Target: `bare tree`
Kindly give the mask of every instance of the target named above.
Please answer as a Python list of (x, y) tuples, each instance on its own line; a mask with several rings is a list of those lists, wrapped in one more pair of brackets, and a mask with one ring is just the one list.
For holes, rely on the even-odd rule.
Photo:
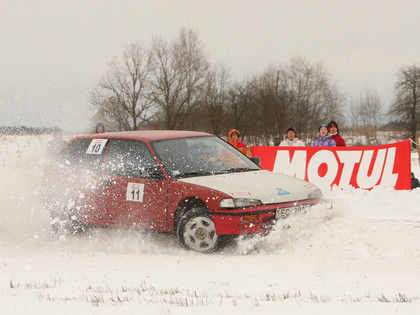
[(202, 103), (206, 81), (210, 67), (205, 53), (204, 46), (199, 40), (197, 34), (191, 30), (182, 29), (179, 37), (174, 46), (176, 59), (186, 78), (185, 85), (185, 92), (184, 94), (187, 112), (186, 119), (183, 123), (187, 129), (197, 130), (202, 128), (201, 122), (194, 118), (202, 111)]
[(320, 123), (325, 123), (332, 119), (337, 120), (342, 120), (342, 107), (343, 97), (339, 94), (338, 90), (331, 80), (330, 75), (321, 62), (312, 66), (305, 58), (299, 57), (294, 57), (287, 68), (287, 72), (289, 77), (287, 90), (292, 94), (290, 103), (288, 104), (290, 121), (293, 121), (295, 125), (299, 127), (301, 131), (309, 137), (313, 138), (316, 134)]
[(242, 138), (249, 134), (255, 124), (257, 120), (255, 114), (256, 112), (252, 106), (253, 86), (252, 80), (246, 79), (242, 82), (237, 82), (233, 83), (229, 89), (227, 94), (226, 133), (227, 133), (229, 129), (236, 129), (240, 131)]
[(287, 108), (291, 101), (290, 97), (291, 95), (287, 88), (287, 76), (284, 69), (270, 66), (264, 72), (260, 78), (256, 82), (257, 86), (255, 90), (257, 94), (257, 99), (255, 108), (258, 115), (257, 124), (258, 122), (259, 127), (257, 132), (260, 136), (265, 135), (265, 142), (272, 140), (277, 144), (280, 143), (281, 139), (283, 138), (285, 126), (291, 124)]
[(203, 90), (209, 66), (204, 53), (204, 46), (198, 41), (198, 36), (190, 30), (186, 32), (183, 28), (178, 39), (172, 45), (160, 38), (155, 38), (153, 44), (153, 99), (159, 110), (158, 115), (163, 122), (166, 129), (173, 129), (186, 128), (195, 129), (198, 124), (194, 118), (199, 110)]
[(150, 119), (149, 111), (152, 106), (152, 100), (150, 96), (149, 76), (150, 68), (150, 55), (149, 50), (137, 42), (126, 47), (120, 59), (114, 58), (109, 65), (110, 68), (106, 75), (100, 80), (99, 87), (95, 89), (91, 96), (91, 103), (98, 108), (98, 112), (102, 115), (108, 115), (108, 118), (119, 128), (123, 130), (137, 130), (139, 127)]
[(359, 101), (351, 104), (351, 114), (353, 126), (353, 130), (354, 129), (358, 130), (359, 135), (365, 136), (367, 140), (367, 144), (372, 145), (379, 144), (378, 137), (378, 130), (383, 121), (384, 115), (382, 110), (382, 106), (380, 98), (376, 93), (372, 92), (366, 88), (365, 94), (360, 96)]
[(415, 64), (414, 65), (403, 67), (398, 74), (398, 79), (395, 85), (395, 93), (396, 95), (395, 100), (389, 112), (393, 120), (397, 120), (405, 125), (409, 131), (412, 139), (416, 139), (417, 131), (420, 127), (420, 67)]
[(103, 123), (107, 131), (113, 131), (128, 130), (129, 126), (128, 123), (129, 119), (127, 111), (124, 110), (123, 107), (119, 106), (118, 102), (116, 98), (112, 96), (111, 97), (103, 95), (102, 91), (97, 88), (92, 91), (91, 96), (91, 103), (97, 105), (97, 110), (93, 118), (93, 126), (99, 122)]
[(202, 102), (202, 112), (200, 118), (204, 127), (213, 134), (220, 135), (222, 134), (225, 124), (227, 108), (227, 92), (229, 81), (229, 71), (224, 65), (218, 65), (208, 72)]

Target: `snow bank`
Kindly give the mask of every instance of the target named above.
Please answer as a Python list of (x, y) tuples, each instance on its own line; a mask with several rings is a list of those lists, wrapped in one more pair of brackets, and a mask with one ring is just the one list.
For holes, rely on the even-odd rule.
[[(93, 229), (84, 235), (59, 241), (51, 236), (47, 214), (41, 206), (37, 192), (45, 160), (44, 151), (51, 136), (0, 136), (0, 199), (2, 203), (0, 213), (0, 313), (6, 314), (55, 312), (59, 313), (114, 314), (129, 313), (166, 314), (211, 314), (217, 312), (232, 314), (312, 313), (333, 314), (345, 313), (356, 314), (417, 314), (420, 307), (420, 207), (420, 189), (413, 191), (397, 191), (378, 188), (371, 191), (355, 190), (333, 190), (325, 193), (334, 201), (334, 210), (316, 209), (307, 215), (290, 218), (283, 221), (267, 237), (242, 238), (227, 245), (222, 252), (206, 255), (186, 251), (180, 248), (174, 235), (112, 229)], [(412, 154), (412, 168), (418, 178), (420, 174), (417, 153)]]

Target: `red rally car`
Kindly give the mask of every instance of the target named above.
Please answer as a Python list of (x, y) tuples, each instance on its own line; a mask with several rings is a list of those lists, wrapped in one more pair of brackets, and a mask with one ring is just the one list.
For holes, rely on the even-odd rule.
[(209, 252), (218, 248), (223, 236), (250, 233), (264, 233), (270, 230), (277, 220), (292, 213), (305, 212), (313, 205), (323, 202), (323, 196), (319, 188), (303, 180), (261, 169), (254, 161), (217, 136), (202, 132), (155, 130), (93, 134), (74, 138), (60, 149), (55, 158), (44, 171), (43, 183), (46, 208), (50, 211), (52, 227), (57, 234), (80, 232), (86, 225), (124, 227), (176, 232), (182, 246), (200, 252)]

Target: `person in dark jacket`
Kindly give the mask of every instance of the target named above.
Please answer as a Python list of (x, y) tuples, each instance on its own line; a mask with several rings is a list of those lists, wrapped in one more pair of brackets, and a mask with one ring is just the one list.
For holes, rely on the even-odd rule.
[(332, 139), (336, 142), (336, 146), (346, 146), (345, 141), (341, 136), (339, 133), (339, 131), (337, 123), (335, 121), (331, 120), (328, 124), (328, 130)]
[(305, 145), (302, 141), (298, 139), (296, 133), (297, 133), (295, 127), (291, 127), (287, 129), (286, 134), (286, 138), (278, 145), (281, 146), (305, 146)]
[(420, 187), (420, 183), (418, 179), (414, 177), (414, 173), (412, 171), (411, 174), (411, 189), (419, 188)]
[(104, 133), (105, 131), (105, 127), (103, 123), (97, 123), (95, 131), (95, 133)]
[(313, 141), (312, 147), (313, 146), (317, 146), (332, 147), (336, 147), (336, 144), (334, 140), (329, 136), (328, 131), (328, 125), (326, 124), (321, 124), (318, 129), (319, 133), (319, 137)]

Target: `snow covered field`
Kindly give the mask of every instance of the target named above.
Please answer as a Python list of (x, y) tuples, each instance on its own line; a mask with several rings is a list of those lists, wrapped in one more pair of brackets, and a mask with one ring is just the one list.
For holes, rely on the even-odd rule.
[[(50, 235), (48, 214), (41, 207), (37, 194), (43, 167), (46, 144), (51, 136), (0, 136), (0, 314), (288, 314), (420, 314), (420, 189), (413, 191), (399, 191), (376, 189), (372, 191), (338, 190), (324, 193), (335, 202), (333, 211), (322, 211), (287, 220), (292, 228), (284, 230), (281, 226), (265, 238), (245, 239), (227, 246), (222, 252), (206, 255), (181, 250), (174, 235), (107, 229), (94, 229), (83, 235), (60, 241)], [(412, 168), (418, 179), (420, 175), (417, 153), (412, 153)]]

